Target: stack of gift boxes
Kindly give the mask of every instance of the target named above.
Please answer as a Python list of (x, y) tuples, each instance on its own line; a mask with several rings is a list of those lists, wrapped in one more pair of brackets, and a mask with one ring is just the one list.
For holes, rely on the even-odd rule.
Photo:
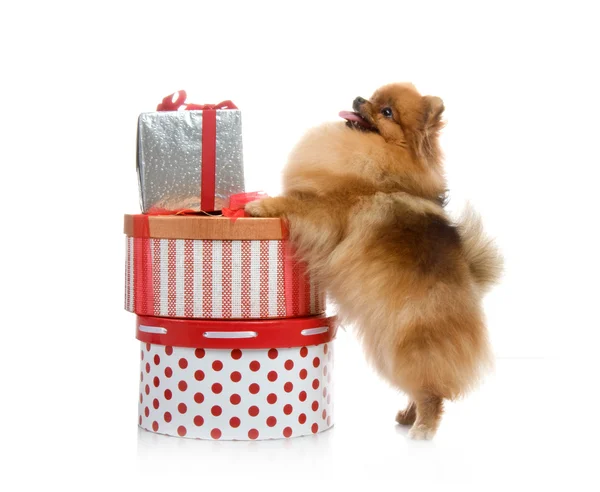
[(332, 344), (336, 328), (334, 319), (325, 316), (325, 296), (292, 252), (285, 224), (280, 219), (244, 217), (243, 204), (260, 195), (244, 192), (241, 113), (230, 100), (217, 105), (186, 105), (183, 90), (164, 99), (156, 111), (139, 115), (137, 165), (143, 214), (125, 216), (126, 254), (125, 308), (137, 315), (136, 335), (141, 344), (140, 365), (139, 426), (148, 431), (174, 436), (208, 439), (244, 440), (286, 438), (318, 433), (332, 426)]

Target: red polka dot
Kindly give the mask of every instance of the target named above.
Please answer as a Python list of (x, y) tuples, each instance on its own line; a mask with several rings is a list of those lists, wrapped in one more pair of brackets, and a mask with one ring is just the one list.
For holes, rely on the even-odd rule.
[(331, 416), (328, 416), (327, 419), (327, 426), (331, 426)]
[(322, 413), (322, 419), (325, 420), (327, 416), (327, 413), (325, 409), (324, 409)]
[(317, 423), (313, 423), (311, 427), (311, 430), (313, 434), (315, 434), (317, 433), (319, 428)]
[(248, 437), (253, 440), (257, 439), (259, 437), (259, 433), (258, 430), (254, 429), (252, 429), (248, 431)]
[(322, 392), (324, 399), (327, 395), (327, 389), (325, 386), (323, 389), (323, 394)]
[(180, 368), (184, 369), (188, 367), (188, 362), (185, 358), (181, 358), (178, 363)]
[(143, 382), (143, 372), (140, 372), (140, 382)]
[(218, 405), (216, 405), (211, 408), (211, 414), (214, 416), (220, 416), (222, 413), (222, 408)]
[(235, 371), (231, 373), (230, 378), (232, 382), (239, 382), (242, 378), (241, 373), (237, 371)]
[(164, 396), (167, 400), (171, 400), (172, 396), (172, 393), (170, 389), (166, 389), (164, 392)]
[(184, 426), (180, 426), (177, 428), (177, 432), (179, 436), (183, 437), (187, 434), (187, 430), (186, 429)]
[(301, 413), (298, 418), (298, 420), (300, 424), (304, 424), (306, 422), (307, 418), (305, 414), (303, 413)]
[(293, 389), (293, 384), (290, 382), (286, 382), (284, 386), (284, 391), (288, 392), (288, 393), (292, 391)]
[(223, 368), (223, 363), (219, 360), (217, 360), (212, 363), (212, 367), (214, 371), (221, 371)]
[(302, 347), (300, 351), (300, 353), (301, 357), (305, 358), (306, 357), (308, 353), (308, 349), (306, 347)]
[(323, 371), (324, 375), (327, 376), (328, 372), (328, 367), (329, 366), (325, 365)]
[(292, 370), (294, 366), (294, 362), (290, 359), (289, 359), (285, 362), (284, 366), (286, 370)]
[(160, 356), (157, 354), (155, 354), (154, 357), (154, 363), (155, 365), (159, 365), (160, 363)]
[(140, 414), (139, 419), (139, 424), (141, 427), (142, 423), (142, 417)]
[(210, 434), (212, 438), (216, 440), (220, 439), (222, 432), (217, 428), (213, 429), (212, 429)]
[(260, 390), (260, 386), (256, 383), (254, 383), (249, 386), (249, 392), (252, 394), (257, 394)]
[(139, 353), (141, 353), (141, 360), (144, 360), (144, 354), (143, 350)]
[(194, 401), (199, 404), (203, 403), (204, 399), (204, 397), (203, 393), (199, 392), (196, 392), (194, 396)]
[(315, 390), (319, 388), (320, 384), (319, 380), (318, 379), (314, 379), (312, 383), (312, 386)]
[(165, 412), (164, 415), (164, 419), (167, 423), (171, 422), (172, 418), (172, 416), (170, 412)]
[(202, 416), (198, 415), (196, 415), (193, 420), (195, 425), (199, 427), (203, 425), (204, 423), (204, 419)]
[(149, 395), (150, 389), (148, 384), (146, 384), (145, 387), (145, 391), (146, 395)]
[(299, 399), (302, 403), (303, 402), (307, 399), (307, 395), (306, 391), (301, 391), (299, 394)]
[(269, 404), (273, 404), (277, 402), (277, 395), (274, 393), (270, 393), (267, 397), (267, 401)]
[(277, 380), (278, 376), (277, 372), (275, 371), (270, 371), (267, 377), (269, 381), (273, 382)]
[(260, 368), (260, 363), (257, 361), (252, 361), (249, 365), (251, 371), (255, 372), (259, 370)]
[(314, 400), (311, 406), (312, 410), (316, 412), (317, 411), (319, 407), (319, 403), (315, 400), (315, 402)]
[(196, 370), (194, 374), (194, 378), (198, 381), (203, 381), (205, 377), (205, 373), (201, 370)]
[(204, 358), (205, 354), (205, 350), (201, 348), (197, 348), (195, 351), (195, 356), (200, 359)]
[(222, 392), (223, 388), (221, 384), (219, 383), (214, 383), (211, 388), (213, 393), (218, 394), (219, 394)]
[(156, 388), (157, 387), (160, 385), (160, 380), (159, 378), (155, 376), (153, 379), (153, 384)]
[(242, 353), (241, 350), (237, 349), (233, 349), (235, 350), (232, 350), (231, 355), (232, 359), (237, 360), (238, 360), (242, 357)]
[(291, 427), (285, 427), (283, 431), (283, 433), (284, 437), (288, 438), (291, 437), (292, 433), (292, 431)]
[(173, 372), (171, 368), (170, 367), (166, 367), (164, 371), (166, 377), (169, 378), (172, 376)]
[(241, 402), (241, 398), (239, 394), (232, 394), (230, 398), (230, 400), (231, 404), (236, 405), (237, 405)]
[(266, 422), (267, 426), (272, 427), (274, 427), (277, 423), (277, 419), (273, 416), (271, 416), (267, 418)]
[(145, 367), (146, 373), (149, 373), (150, 371), (150, 364), (148, 363), (146, 363)]
[(182, 381), (179, 382), (178, 385), (179, 390), (183, 392), (187, 390), (188, 387), (187, 382), (182, 380)]
[(154, 432), (157, 432), (159, 428), (158, 422), (154, 421), (152, 424), (152, 428)]
[(241, 422), (239, 418), (237, 417), (232, 417), (229, 422), (230, 426), (233, 428), (237, 428), (240, 426)]
[(153, 405), (154, 409), (158, 409), (159, 407), (159, 400), (155, 398), (153, 401)]
[(148, 417), (149, 415), (149, 409), (146, 405), (144, 412), (145, 416)]
[(315, 368), (319, 367), (320, 363), (320, 361), (319, 357), (315, 357), (313, 360), (313, 365)]
[(292, 405), (290, 404), (286, 404), (283, 410), (285, 415), (289, 415), (292, 413), (293, 409)]
[(150, 343), (146, 343), (146, 349), (149, 353), (151, 346), (151, 344)]
[(275, 348), (268, 350), (268, 357), (273, 360), (277, 358), (278, 357), (278, 353), (277, 349), (273, 349)]
[(255, 417), (259, 414), (259, 408), (256, 406), (251, 406), (248, 410), (248, 412), (250, 416)]
[(300, 378), (303, 380), (305, 380), (307, 377), (307, 371), (306, 369), (302, 369), (299, 374)]
[(166, 346), (165, 348), (165, 352), (168, 356), (172, 355), (173, 351), (173, 348), (170, 346)]
[(324, 347), (324, 353), (327, 354), (328, 352), (328, 344), (325, 344)]
[(143, 401), (143, 397), (141, 393), (140, 394), (140, 398), (139, 399), (141, 404)]
[(179, 403), (178, 408), (178, 410), (181, 414), (185, 414), (187, 411), (187, 407), (185, 403)]

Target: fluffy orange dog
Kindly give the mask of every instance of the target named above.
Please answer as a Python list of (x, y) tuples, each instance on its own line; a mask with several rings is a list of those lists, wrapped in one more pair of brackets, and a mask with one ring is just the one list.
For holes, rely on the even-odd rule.
[(479, 219), (470, 212), (455, 225), (443, 209), (446, 189), (438, 140), (444, 106), (440, 98), (420, 95), (412, 84), (392, 84), (377, 90), (370, 100), (357, 97), (353, 104), (354, 113), (340, 113), (348, 122), (320, 126), (310, 131), (292, 152), (284, 174), (284, 195), (248, 204), (247, 210), (252, 216), (283, 217), (289, 221), (291, 238), (301, 256), (338, 306), (341, 318), (355, 325), (370, 360), (384, 378), (410, 396), (410, 404), (395, 418), (401, 425), (412, 425), (409, 435), (416, 439), (432, 439), (440, 422), (444, 399), (456, 399), (474, 386), (483, 370), (491, 361), (481, 304), (482, 295), (495, 281), (501, 271), (501, 259), (492, 243), (484, 237)]

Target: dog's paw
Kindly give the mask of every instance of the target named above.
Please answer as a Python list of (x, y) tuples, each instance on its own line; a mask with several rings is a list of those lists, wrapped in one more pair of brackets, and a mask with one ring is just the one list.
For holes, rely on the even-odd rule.
[(267, 201), (265, 199), (261, 200), (257, 200), (249, 203), (245, 205), (245, 211), (250, 215), (254, 217), (266, 217), (268, 216), (266, 208), (263, 202)]
[(245, 207), (246, 212), (252, 216), (257, 217), (280, 217), (285, 215), (286, 205), (286, 201), (285, 197), (270, 197), (248, 203)]
[(396, 416), (396, 422), (401, 425), (410, 426), (408, 425), (413, 425), (416, 420), (416, 412), (414, 407), (411, 403), (407, 408), (403, 410), (398, 412)]
[(415, 440), (431, 440), (435, 436), (436, 430), (423, 425), (413, 425), (408, 434), (408, 438)]

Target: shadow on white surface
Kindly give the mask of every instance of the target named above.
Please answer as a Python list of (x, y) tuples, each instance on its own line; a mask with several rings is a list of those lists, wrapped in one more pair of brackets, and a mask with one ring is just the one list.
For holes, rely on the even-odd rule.
[(260, 460), (282, 459), (285, 455), (293, 454), (299, 457), (310, 454), (324, 460), (331, 455), (331, 442), (335, 431), (335, 427), (315, 435), (299, 437), (290, 439), (282, 439), (249, 441), (215, 441), (174, 437), (152, 433), (138, 427), (138, 458), (170, 457), (213, 455), (217, 453), (239, 453), (251, 460), (253, 455)]

